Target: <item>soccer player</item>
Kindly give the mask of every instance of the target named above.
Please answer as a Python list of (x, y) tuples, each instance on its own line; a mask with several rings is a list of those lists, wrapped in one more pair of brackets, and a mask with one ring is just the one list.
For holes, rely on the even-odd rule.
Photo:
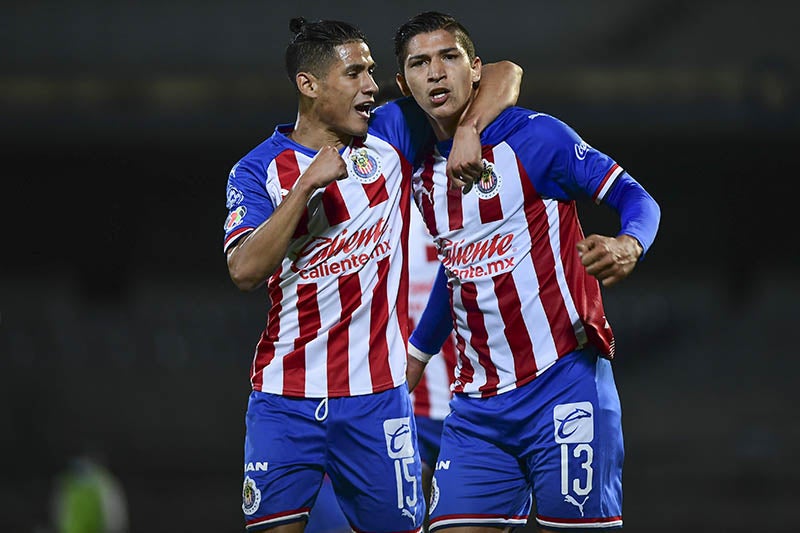
[[(290, 20), (290, 30), (295, 34), (286, 51), (286, 70), (299, 95), (296, 123), (277, 126), (273, 135), (245, 155), (232, 169), (228, 178), (224, 245), (230, 277), (238, 288), (251, 291), (265, 283), (270, 302), (267, 323), (255, 350), (251, 371), (252, 390), (247, 408), (242, 506), (248, 531), (301, 532), (325, 474), (330, 478), (343, 511), (353, 529), (366, 532), (419, 531), (424, 514), (415, 426), (405, 375), (408, 322), (408, 268), (407, 245), (411, 168), (423, 146), (430, 143), (431, 131), (424, 114), (410, 98), (391, 103), (372, 113), (377, 88), (372, 76), (374, 65), (365, 37), (357, 28), (343, 22)], [(465, 143), (479, 148), (477, 133), (504, 108), (515, 103), (521, 74), (515, 64), (499, 65), (499, 84), (484, 86), (471, 109), (462, 117)], [(452, 171), (466, 180), (481, 158), (477, 149), (473, 161), (468, 157)]]
[[(608, 156), (584, 142), (566, 123), (546, 114), (516, 107), (504, 111), (481, 133), (484, 171), (469, 191), (451, 191), (443, 170), (459, 115), (474, 96), (474, 87), (481, 77), (481, 62), (466, 29), (450, 16), (429, 11), (411, 19), (396, 32), (395, 47), (399, 65), (398, 84), (427, 112), (439, 142), (413, 176), (414, 197), (435, 240), (443, 265), (420, 323), (411, 338), (408, 380), (412, 389), (429, 357), (455, 326), (459, 358), (450, 415), (446, 418), (430, 504), (430, 528), (477, 533), (524, 525), (529, 515), (531, 490), (536, 500), (536, 519), (543, 530), (621, 528), (623, 443), (620, 404), (610, 361), (615, 355), (614, 335), (604, 313), (599, 282), (610, 287), (628, 276), (655, 239), (661, 209), (641, 185)], [(575, 202), (582, 197), (608, 205), (620, 215), (621, 229), (617, 236), (583, 235)]]

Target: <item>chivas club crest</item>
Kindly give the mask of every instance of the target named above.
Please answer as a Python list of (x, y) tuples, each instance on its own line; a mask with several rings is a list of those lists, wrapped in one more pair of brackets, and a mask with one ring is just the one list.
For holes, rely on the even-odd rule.
[(381, 169), (380, 160), (375, 156), (369, 153), (367, 149), (362, 147), (352, 151), (349, 157), (351, 161), (350, 174), (361, 183), (371, 183), (377, 180), (381, 173)]
[(261, 493), (253, 480), (248, 475), (244, 481), (242, 495), (242, 506), (243, 512), (247, 515), (253, 515), (257, 510), (261, 501)]
[(483, 170), (481, 175), (475, 184), (476, 193), (480, 199), (490, 199), (498, 194), (502, 181), (501, 176), (496, 172), (493, 164), (484, 159), (483, 162)]

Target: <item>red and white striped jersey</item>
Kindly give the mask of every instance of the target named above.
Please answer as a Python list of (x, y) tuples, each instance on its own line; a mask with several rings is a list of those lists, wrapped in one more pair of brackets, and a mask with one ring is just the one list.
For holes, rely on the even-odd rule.
[(614, 354), (614, 337), (606, 319), (598, 281), (586, 272), (576, 251), (576, 243), (584, 237), (578, 218), (575, 199), (582, 196), (600, 202), (622, 171), (610, 158), (588, 146), (567, 126), (553, 117), (514, 107), (501, 114), (482, 134), (484, 174), (468, 193), (448, 188), (443, 155), (448, 154), (451, 142), (443, 142), (414, 174), (413, 193), (430, 233), (435, 237), (439, 257), (447, 269), (459, 354), (454, 391), (476, 396), (492, 396), (528, 383), (559, 358), (589, 343), (610, 359)]
[[(409, 239), (409, 311), (411, 323), (410, 332), (418, 322), (427, 302), (434, 279), (441, 264), (431, 237), (417, 209), (412, 209)], [(454, 380), (455, 354), (454, 336), (450, 335), (446, 340), (439, 355), (429, 361), (423, 374), (412, 394), (414, 411), (417, 416), (423, 416), (442, 421), (450, 411), (449, 402), (452, 395), (450, 388)]]
[[(410, 130), (404, 127), (405, 111), (395, 104), (385, 106), (377, 115), (365, 139), (357, 139), (342, 151), (350, 176), (332, 183), (311, 198), (278, 270), (266, 281), (270, 304), (267, 322), (256, 349), (250, 373), (253, 390), (298, 397), (343, 397), (380, 392), (404, 384), (408, 333), (408, 269), (407, 240), (409, 228), (411, 162), (419, 144), (412, 143)], [(316, 153), (285, 136), (292, 126), (279, 126), (273, 135), (244, 157), (231, 171), (228, 182), (224, 249), (266, 221), (311, 162)]]

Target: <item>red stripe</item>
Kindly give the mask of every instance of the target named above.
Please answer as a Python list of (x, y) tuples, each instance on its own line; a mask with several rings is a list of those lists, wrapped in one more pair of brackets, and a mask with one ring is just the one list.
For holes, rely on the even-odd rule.
[(370, 312), (370, 331), (369, 354), (370, 370), (373, 392), (381, 391), (386, 384), (393, 382), (391, 371), (388, 360), (389, 352), (386, 332), (387, 330), (389, 309), (387, 292), (388, 274), (390, 267), (390, 262), (388, 256), (377, 262), (377, 283), (373, 290)]
[[(525, 212), (531, 239), (531, 259), (535, 268), (539, 286), (539, 295), (559, 357), (569, 352), (577, 346), (577, 339), (556, 277), (555, 262), (549, 234), (550, 226), (544, 202), (535, 190), (521, 162), (517, 158), (525, 204)], [(561, 241), (562, 257), (568, 244)], [(560, 228), (563, 232), (564, 224), (560, 219)], [(562, 203), (558, 203), (560, 213)], [(577, 258), (576, 253), (571, 254)]]
[(581, 263), (578, 254), (574, 252), (577, 242), (583, 239), (584, 235), (578, 217), (575, 202), (560, 206), (559, 213), (561, 228), (562, 261), (568, 286), (578, 313), (582, 320), (589, 342), (596, 347), (608, 358), (613, 358), (615, 354), (615, 345), (613, 331), (609, 328), (605, 328), (605, 313), (599, 283), (597, 279), (589, 274)]
[[(473, 382), (474, 370), (468, 357), (465, 352), (466, 343), (465, 339), (460, 333), (456, 324), (455, 317), (453, 317), (454, 331), (456, 347), (456, 351), (460, 365), (456, 377), (458, 382), (454, 388), (454, 392), (463, 392), (465, 385)], [(452, 315), (453, 289), (452, 285), (448, 284), (450, 294), (451, 310)]]
[(322, 196), (322, 202), (326, 217), (331, 227), (350, 219), (350, 215), (343, 197), (339, 188), (338, 182), (334, 181), (327, 186)]
[[(494, 391), (499, 381), (497, 370), (491, 358), (488, 342), (488, 333), (483, 319), (483, 315), (478, 304), (476, 285), (472, 282), (461, 282), (461, 296), (467, 319), (467, 323), (471, 334), (471, 346), (478, 354), (478, 362), (484, 369), (486, 376), (486, 383), (479, 388), (481, 393)], [(487, 396), (492, 394), (484, 394)]]
[(249, 227), (243, 227), (237, 230), (236, 230), (228, 235), (224, 242), (223, 249), (226, 250), (230, 243), (238, 238), (242, 234), (251, 231), (255, 228)]
[(619, 168), (619, 165), (615, 163), (609, 170), (601, 181), (600, 185), (596, 189), (593, 195), (592, 199), (595, 203), (601, 191), (605, 185), (617, 168)]
[(353, 314), (360, 305), (362, 292), (358, 275), (354, 273), (342, 275), (338, 279), (338, 288), (341, 305), (340, 321), (329, 330), (328, 343), (327, 371), (328, 377), (328, 390), (330, 396), (350, 396), (349, 369), (349, 329)]
[[(500, 195), (499, 194), (489, 199), (479, 199), (478, 203), (481, 220), (482, 223), (494, 222), (503, 219), (503, 214), (502, 205), (500, 199)], [(494, 162), (493, 146), (484, 146), (482, 151), (484, 159), (493, 164)]]
[(273, 520), (279, 518), (296, 514), (309, 513), (310, 511), (310, 507), (304, 507), (295, 510), (287, 511), (269, 515), (257, 518), (247, 520), (245, 525), (250, 526)]
[(374, 207), (388, 200), (389, 196), (386, 186), (386, 180), (382, 173), (375, 182), (363, 184), (363, 187), (368, 198), (370, 207)]
[(279, 338), (280, 328), (279, 316), (282, 309), (282, 299), (283, 295), (279, 282), (282, 271), (280, 267), (273, 275), (268, 284), (269, 297), (271, 304), (268, 313), (267, 324), (257, 345), (251, 369), (251, 382), (253, 390), (261, 391), (263, 383), (263, 370), (273, 359), (275, 355), (275, 350), (274, 341)]
[[(287, 149), (279, 154), (275, 159), (276, 167), (279, 181), (282, 189), (291, 191), (300, 175), (296, 154), (293, 150)], [(308, 233), (307, 225), (308, 223), (308, 213), (306, 209), (301, 217), (294, 233), (293, 238), (298, 238)]]
[(292, 396), (304, 396), (306, 380), (306, 344), (316, 337), (320, 327), (320, 317), (317, 299), (317, 284), (298, 284), (297, 289), (298, 301), (297, 301), (299, 333), (294, 342), (294, 350), (283, 358), (283, 393)]
[(434, 158), (432, 154), (425, 159), (420, 176), (423, 192), (420, 196), (420, 202), (421, 212), (428, 228), (436, 228), (436, 217), (433, 200), (433, 192), (434, 188), (433, 181), (434, 169), (433, 171), (434, 162)]
[(397, 298), (397, 318), (404, 345), (406, 346), (410, 335), (409, 322), (410, 318), (409, 307), (409, 247), (411, 220), (412, 199), (411, 194), (411, 180), (414, 170), (398, 150), (398, 158), (401, 163), (401, 173), (402, 171), (400, 210), (403, 227), (401, 231), (401, 245), (403, 261)]
[(504, 273), (493, 278), (494, 287), (500, 313), (504, 323), (504, 333), (514, 360), (515, 382), (536, 375), (537, 369), (535, 361), (533, 343), (522, 315), (522, 305), (512, 273)]
[(622, 516), (605, 517), (595, 518), (575, 518), (573, 519), (548, 517), (537, 514), (535, 518), (550, 522), (570, 524), (581, 524), (602, 523), (606, 523), (620, 521), (622, 520)]
[(463, 213), (462, 198), (463, 194), (461, 189), (451, 189), (448, 187), (446, 195), (448, 215), (449, 229), (454, 230), (463, 229)]

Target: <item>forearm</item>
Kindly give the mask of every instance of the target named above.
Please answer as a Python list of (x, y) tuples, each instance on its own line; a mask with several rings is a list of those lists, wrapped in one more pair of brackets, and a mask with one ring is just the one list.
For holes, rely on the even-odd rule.
[(607, 196), (605, 202), (619, 214), (621, 228), (618, 236), (629, 236), (637, 240), (642, 249), (640, 259), (644, 256), (655, 239), (660, 221), (660, 207), (650, 194), (633, 178), (627, 174), (623, 174)]
[(289, 192), (269, 218), (229, 251), (227, 261), (230, 277), (239, 289), (248, 291), (257, 288), (279, 267), (285, 256), (290, 242), (298, 224), (306, 209), (307, 203), (316, 188), (305, 184), (300, 180), (294, 188)]
[(519, 96), (523, 72), (522, 68), (510, 61), (502, 61), (486, 64), (482, 66), (481, 80), (474, 99), (463, 114), (459, 123), (459, 128), (463, 127), (474, 128), (479, 134), (506, 108), (516, 105)]

